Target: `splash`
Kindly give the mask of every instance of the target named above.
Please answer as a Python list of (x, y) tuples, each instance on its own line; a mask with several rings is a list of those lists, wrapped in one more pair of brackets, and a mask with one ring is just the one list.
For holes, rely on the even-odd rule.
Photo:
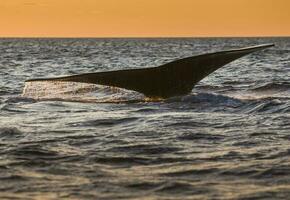
[(136, 102), (141, 101), (149, 101), (145, 96), (137, 92), (115, 87), (106, 86), (86, 83), (69, 82), (57, 81), (35, 81), (31, 82), (26, 82), (23, 90), (22, 97), (32, 98), (38, 100), (51, 100), (70, 101), (85, 102), (108, 103)]

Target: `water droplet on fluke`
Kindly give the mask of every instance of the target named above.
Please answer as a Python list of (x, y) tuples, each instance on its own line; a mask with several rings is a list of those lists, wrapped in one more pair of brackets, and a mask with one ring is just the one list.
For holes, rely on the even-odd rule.
[(145, 101), (145, 96), (137, 92), (115, 87), (106, 86), (86, 83), (71, 82), (57, 81), (29, 81), (26, 82), (23, 90), (22, 97), (32, 98), (39, 100), (53, 100), (72, 101), (85, 102), (108, 103), (112, 102), (116, 103), (136, 101)]

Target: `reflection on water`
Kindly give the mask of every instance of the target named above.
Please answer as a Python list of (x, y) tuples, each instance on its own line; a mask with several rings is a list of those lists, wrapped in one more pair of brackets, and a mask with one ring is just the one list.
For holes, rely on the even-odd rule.
[[(290, 38), (236, 38), (212, 39), (203, 39), (19, 39), (0, 39), (0, 183), (0, 199), (190, 199), (287, 199), (290, 195), (290, 137), (289, 64)], [(91, 72), (144, 67), (154, 67), (173, 60), (202, 53), (253, 45), (262, 43), (275, 43), (276, 47), (244, 57), (219, 70), (198, 84), (190, 95), (162, 100), (148, 100), (138, 93), (121, 89), (89, 84), (62, 82), (27, 82), (23, 91), (25, 79), (41, 77), (50, 77)]]

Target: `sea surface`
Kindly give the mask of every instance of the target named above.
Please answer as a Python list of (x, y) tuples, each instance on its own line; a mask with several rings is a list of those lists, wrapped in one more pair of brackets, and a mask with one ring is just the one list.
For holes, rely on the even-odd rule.
[[(0, 39), (0, 199), (145, 199), (244, 199), (290, 199), (290, 38), (187, 38), (157, 39)], [(146, 101), (142, 95), (129, 91), (112, 91), (108, 89), (95, 88), (91, 85), (36, 83), (24, 91), (26, 79), (41, 78), (111, 70), (153, 67), (178, 59), (199, 54), (255, 45), (273, 42), (276, 46), (247, 56), (233, 62), (218, 70), (203, 80), (186, 96), (172, 98), (164, 100)]]

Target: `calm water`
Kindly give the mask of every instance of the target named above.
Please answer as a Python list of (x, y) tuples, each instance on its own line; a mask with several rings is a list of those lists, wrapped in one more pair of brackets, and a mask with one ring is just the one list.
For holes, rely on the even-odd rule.
[[(289, 199), (290, 193), (290, 38), (261, 38), (241, 39), (230, 39), (0, 39), (0, 199), (9, 199), (153, 199)], [(84, 94), (81, 101), (73, 102), (68, 99), (62, 101), (54, 99), (37, 100), (21, 96), (25, 80), (31, 78), (56, 76), (110, 70), (157, 66), (176, 59), (203, 53), (254, 45), (263, 43), (275, 43), (276, 47), (247, 56), (234, 62), (215, 72), (197, 85), (190, 95), (157, 102), (126, 102), (106, 103), (88, 102)], [(133, 99), (138, 97), (130, 94)], [(52, 89), (59, 96), (56, 89)]]

